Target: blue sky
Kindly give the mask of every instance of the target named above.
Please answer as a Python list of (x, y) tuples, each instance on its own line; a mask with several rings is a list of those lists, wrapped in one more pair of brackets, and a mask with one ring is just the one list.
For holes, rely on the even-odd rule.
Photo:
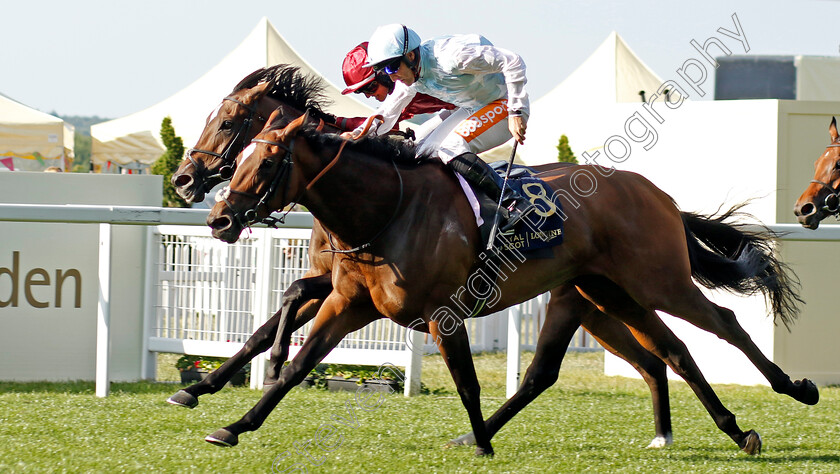
[(671, 78), (686, 59), (699, 56), (689, 43), (693, 38), (702, 43), (720, 27), (735, 31), (731, 15), (736, 13), (749, 43), (749, 54), (796, 54), (837, 56), (840, 45), (840, 2), (824, 0), (779, 1), (614, 1), (448, 1), (428, 0), (421, 2), (384, 1), (344, 2), (175, 0), (138, 2), (29, 0), (4, 2), (0, 52), (0, 92), (39, 110), (67, 115), (96, 115), (112, 118), (123, 116), (157, 103), (190, 84), (217, 63), (243, 40), (265, 15), (294, 48), (333, 83), (342, 84), (340, 65), (345, 53), (356, 44), (367, 39), (379, 24), (401, 22), (415, 29), (422, 38), (451, 33), (481, 33), (496, 44), (519, 53), (528, 65), (528, 90), (533, 100), (541, 97), (573, 71), (615, 29), (637, 55), (663, 79)]

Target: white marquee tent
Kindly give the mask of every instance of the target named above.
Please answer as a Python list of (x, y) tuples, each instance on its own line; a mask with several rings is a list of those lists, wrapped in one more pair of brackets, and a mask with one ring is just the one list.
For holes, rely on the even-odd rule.
[(196, 142), (204, 126), (208, 115), (241, 79), (257, 69), (282, 63), (296, 65), (305, 74), (322, 78), (326, 87), (325, 94), (332, 102), (326, 110), (341, 117), (367, 116), (373, 111), (370, 107), (349, 96), (342, 96), (339, 89), (324, 78), (290, 46), (267, 19), (263, 18), (242, 43), (213, 68), (189, 86), (161, 102), (146, 109), (127, 116), (91, 126), (93, 162), (101, 165), (111, 161), (122, 165), (134, 163), (152, 164), (165, 150), (159, 136), (161, 122), (165, 116), (171, 117), (176, 134), (183, 138), (185, 146), (191, 146)]
[(74, 141), (74, 127), (61, 119), (26, 106), (0, 94), (0, 169), (5, 170), (41, 171), (49, 166), (57, 166), (64, 170), (67, 160), (73, 159)]
[[(557, 153), (556, 147), (561, 135), (566, 134), (574, 153), (579, 157), (581, 152), (603, 144), (604, 132), (587, 128), (596, 123), (597, 111), (607, 105), (625, 102), (641, 102), (640, 90), (648, 94), (656, 91), (662, 83), (661, 79), (638, 58), (616, 32), (612, 32), (593, 54), (568, 77), (544, 96), (536, 100), (532, 100), (525, 145), (517, 148), (517, 161), (533, 165), (556, 161)], [(488, 161), (509, 159), (512, 148), (511, 142), (482, 155)], [(588, 142), (594, 131), (600, 142)]]

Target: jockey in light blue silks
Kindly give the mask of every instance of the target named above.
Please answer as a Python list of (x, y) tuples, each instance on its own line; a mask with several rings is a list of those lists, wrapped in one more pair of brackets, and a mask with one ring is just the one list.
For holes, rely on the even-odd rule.
[[(456, 110), (447, 116), (429, 133), (418, 138), (418, 154), (435, 154), (458, 174), (496, 200), (500, 198), (502, 179), (477, 154), (503, 144), (513, 137), (520, 143), (524, 141), (526, 124), (529, 113), (529, 102), (525, 87), (525, 64), (517, 54), (495, 46), (483, 36), (473, 34), (440, 36), (421, 43), (419, 36), (412, 30), (399, 23), (380, 27), (375, 31), (368, 44), (368, 65), (389, 75), (392, 80), (402, 82), (406, 87), (397, 88), (374, 114), (384, 116), (384, 123), (372, 130), (373, 134), (383, 134), (392, 129), (403, 110), (419, 92), (458, 106)], [(504, 202), (509, 215), (501, 230), (510, 230), (532, 206), (507, 189)], [(357, 129), (346, 136), (358, 136), (362, 129)], [(473, 207), (477, 212), (477, 203), (471, 200)]]

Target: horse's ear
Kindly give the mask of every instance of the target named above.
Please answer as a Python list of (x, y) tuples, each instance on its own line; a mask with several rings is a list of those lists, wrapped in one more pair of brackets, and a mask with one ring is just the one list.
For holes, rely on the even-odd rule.
[(829, 127), (829, 131), (831, 140), (831, 144), (832, 143), (838, 139), (838, 135), (836, 117), (832, 117), (832, 119), (831, 123)]
[(269, 117), (266, 123), (267, 125), (271, 125), (275, 123), (278, 119), (278, 118), (282, 116), (283, 112), (283, 108), (284, 107), (280, 106), (273, 111)]
[(258, 84), (251, 90), (255, 93), (255, 97), (262, 97), (270, 91), (271, 85), (270, 81), (265, 81)]
[(285, 135), (292, 136), (296, 134), (298, 129), (305, 123), (309, 120), (309, 111), (307, 110), (304, 114), (291, 122), (285, 129)]

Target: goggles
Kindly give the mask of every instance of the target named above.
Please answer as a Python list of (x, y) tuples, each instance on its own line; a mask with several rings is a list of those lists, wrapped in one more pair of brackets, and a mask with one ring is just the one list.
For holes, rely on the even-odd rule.
[(378, 91), (379, 85), (378, 81), (375, 78), (373, 81), (361, 88), (356, 91), (356, 93), (371, 95), (374, 95)]
[(388, 75), (395, 74), (399, 69), (402, 62), (402, 57), (397, 57), (392, 59), (385, 61), (373, 66), (373, 67), (376, 72), (383, 71)]

